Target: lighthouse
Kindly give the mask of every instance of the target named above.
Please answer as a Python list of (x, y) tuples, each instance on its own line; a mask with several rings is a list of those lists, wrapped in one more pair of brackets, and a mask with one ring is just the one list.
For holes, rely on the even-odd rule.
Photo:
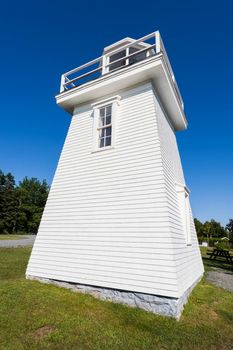
[(108, 300), (125, 304), (168, 316), (179, 318), (187, 299), (193, 288), (203, 275), (203, 268), (189, 200), (190, 192), (184, 178), (181, 162), (176, 140), (176, 132), (187, 129), (187, 123), (182, 98), (159, 32), (157, 31), (138, 39), (125, 38), (103, 49), (101, 56), (66, 73), (61, 76), (60, 92), (56, 97), (57, 104), (71, 115), (71, 122), (55, 174), (26, 272), (26, 278), (64, 286)]

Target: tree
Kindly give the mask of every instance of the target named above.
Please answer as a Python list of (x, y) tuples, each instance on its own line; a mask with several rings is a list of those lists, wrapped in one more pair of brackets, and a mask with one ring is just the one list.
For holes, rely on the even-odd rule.
[(34, 178), (30, 179), (26, 177), (20, 183), (19, 181), (19, 185), (17, 189), (17, 194), (19, 202), (20, 214), (18, 222), (18, 227), (19, 231), (23, 226), (27, 233), (36, 233), (40, 222), (43, 211), (47, 198), (49, 190), (49, 187), (44, 179), (41, 183), (38, 179)]
[(226, 226), (226, 230), (228, 231), (228, 235), (230, 240), (233, 241), (233, 219), (229, 219), (229, 222)]
[(220, 238), (226, 236), (226, 232), (224, 227), (218, 222), (213, 219), (211, 219), (210, 223), (211, 227), (210, 232), (211, 237)]
[(211, 223), (208, 221), (206, 221), (203, 225), (203, 230), (204, 236), (208, 237), (207, 238), (207, 242), (209, 242), (210, 235), (211, 229)]
[(199, 237), (203, 236), (203, 224), (196, 218), (194, 218), (194, 222), (197, 234), (198, 238)]
[(14, 178), (11, 173), (5, 174), (0, 169), (0, 233), (10, 233), (19, 232), (36, 233), (39, 225), (44, 207), (48, 196), (49, 188), (45, 180), (41, 182), (35, 178), (30, 179), (26, 177), (16, 187)]
[(224, 228), (224, 227), (221, 226), (221, 224), (213, 219), (209, 220), (211, 221), (206, 221), (203, 225), (203, 236), (207, 238), (207, 242), (209, 243), (213, 239), (217, 240), (217, 238), (221, 238), (226, 236), (226, 232)]
[(16, 228), (17, 219), (18, 213), (18, 203), (16, 193), (15, 185), (15, 181), (13, 175), (10, 173), (5, 174), (0, 169), (0, 232), (12, 233), (15, 232)]

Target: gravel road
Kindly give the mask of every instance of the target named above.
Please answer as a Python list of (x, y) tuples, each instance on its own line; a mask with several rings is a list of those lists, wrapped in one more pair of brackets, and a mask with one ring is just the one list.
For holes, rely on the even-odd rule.
[(210, 271), (207, 276), (207, 280), (212, 283), (216, 285), (225, 289), (233, 292), (233, 272), (225, 272), (219, 271), (215, 270), (217, 271)]
[(24, 238), (16, 240), (0, 240), (0, 248), (3, 247), (12, 247), (29, 246), (33, 246), (35, 239), (36, 235), (30, 235), (26, 236), (23, 236)]

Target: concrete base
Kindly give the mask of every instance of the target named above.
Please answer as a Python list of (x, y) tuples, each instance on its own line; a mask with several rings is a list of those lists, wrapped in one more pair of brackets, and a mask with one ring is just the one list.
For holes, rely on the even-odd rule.
[(200, 280), (202, 276), (190, 286), (183, 295), (179, 298), (171, 298), (160, 296), (135, 292), (125, 291), (98, 287), (78, 284), (74, 283), (66, 282), (44, 278), (27, 275), (26, 278), (31, 280), (35, 280), (39, 281), (43, 283), (50, 284), (69, 289), (75, 292), (79, 292), (89, 294), (93, 296), (102, 300), (106, 300), (127, 305), (133, 307), (137, 307), (153, 313), (171, 317), (175, 318), (178, 320), (180, 317), (184, 307), (192, 290), (195, 286)]

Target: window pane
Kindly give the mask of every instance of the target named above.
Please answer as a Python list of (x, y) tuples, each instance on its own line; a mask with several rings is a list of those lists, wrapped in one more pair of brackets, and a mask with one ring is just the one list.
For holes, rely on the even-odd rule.
[(106, 134), (106, 129), (104, 128), (100, 130), (100, 138), (104, 138)]
[(107, 106), (106, 107), (106, 116), (110, 116), (111, 115), (111, 111), (112, 107), (111, 105)]
[(118, 52), (110, 56), (110, 62), (113, 62), (121, 58), (126, 56), (126, 51), (125, 49), (123, 50)]
[(111, 144), (111, 136), (107, 137), (106, 136), (105, 142), (105, 146), (110, 146)]
[(107, 127), (106, 130), (106, 136), (111, 136), (111, 131), (112, 127)]
[(106, 120), (106, 124), (104, 125), (108, 125), (111, 124), (111, 115), (109, 116), (107, 116), (105, 122)]
[(101, 138), (100, 141), (99, 146), (100, 148), (104, 147), (104, 143), (105, 139), (103, 138)]
[(105, 125), (105, 117), (100, 117), (99, 122), (99, 127), (101, 127)]
[(100, 108), (100, 117), (104, 117), (105, 115), (105, 106), (104, 108)]
[[(123, 50), (119, 52), (115, 54), (114, 54), (109, 57), (109, 61), (110, 63), (115, 61), (121, 58), (126, 56), (126, 50)], [(109, 66), (109, 71), (113, 70), (114, 69), (119, 68), (125, 65), (126, 62), (125, 59), (123, 59), (118, 62), (114, 63)]]
[[(132, 64), (140, 61), (146, 58), (146, 51), (142, 52), (138, 54), (135, 54), (135, 55), (129, 58), (129, 64)], [(139, 49), (134, 47), (130, 47), (129, 50), (129, 54), (135, 53), (135, 52), (139, 51)]]

